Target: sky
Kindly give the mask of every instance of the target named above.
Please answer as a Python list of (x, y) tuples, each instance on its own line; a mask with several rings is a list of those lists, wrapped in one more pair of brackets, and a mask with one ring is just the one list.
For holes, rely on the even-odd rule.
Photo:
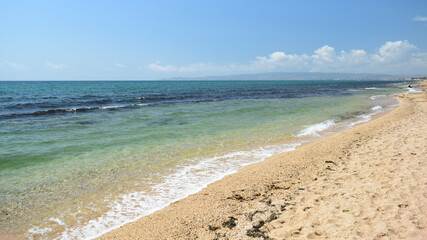
[(423, 0), (334, 0), (313, 1), (297, 0), (264, 1), (244, 0), (222, 0), (208, 1), (200, 0), (162, 1), (112, 1), (102, 0), (44, 1), (0, 0), (0, 80), (153, 80), (174, 77), (188, 77), (273, 72), (337, 72), (403, 74), (427, 74), (427, 1)]

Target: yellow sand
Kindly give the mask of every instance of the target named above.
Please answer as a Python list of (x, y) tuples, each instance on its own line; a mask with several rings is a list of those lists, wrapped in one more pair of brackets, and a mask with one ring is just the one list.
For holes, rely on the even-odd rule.
[(415, 94), (399, 96), (403, 103), (391, 112), (367, 123), (357, 126), (352, 129), (300, 147), (293, 151), (274, 156), (260, 163), (251, 165), (210, 185), (199, 193), (192, 195), (150, 215), (103, 235), (100, 239), (261, 239), (265, 238), (284, 239), (420, 239), (427, 238), (427, 138), (427, 93), (423, 92)]

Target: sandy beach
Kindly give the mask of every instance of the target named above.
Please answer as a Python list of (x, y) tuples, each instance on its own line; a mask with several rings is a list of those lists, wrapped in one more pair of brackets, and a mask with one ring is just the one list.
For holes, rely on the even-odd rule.
[[(355, 127), (349, 130), (300, 147), (293, 151), (274, 156), (260, 163), (251, 165), (210, 185), (198, 193), (176, 202), (161, 210), (111, 231), (98, 239), (423, 239), (427, 238), (427, 166), (425, 161), (427, 154), (427, 94), (423, 92), (397, 96), (403, 103), (390, 112), (369, 122)], [(421, 87), (427, 86), (425, 81)]]
[(360, 239), (427, 240), (427, 1), (317, 1), (198, 1), (22, 1), (2, 1), (0, 19), (0, 96), (0, 240), (130, 240), (134, 239), (147, 240)]

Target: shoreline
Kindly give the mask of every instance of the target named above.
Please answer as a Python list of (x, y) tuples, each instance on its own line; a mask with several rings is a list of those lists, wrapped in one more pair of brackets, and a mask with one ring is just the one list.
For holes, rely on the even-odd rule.
[[(261, 162), (244, 167), (237, 172), (211, 184), (199, 192), (177, 201), (162, 209), (102, 235), (99, 239), (135, 239), (139, 237), (146, 239), (192, 239), (196, 238), (207, 239), (244, 239), (263, 238), (272, 234), (281, 227), (272, 227), (276, 224), (280, 226), (285, 224), (277, 224), (278, 219), (290, 211), (284, 210), (292, 206), (298, 206), (301, 202), (296, 202), (297, 197), (305, 194), (306, 186), (318, 181), (314, 179), (336, 172), (339, 167), (346, 168), (347, 161), (353, 161), (351, 152), (368, 141), (376, 138), (381, 130), (417, 114), (415, 107), (422, 104), (413, 99), (425, 98), (425, 92), (397, 96), (404, 101), (400, 105), (389, 112), (343, 132), (328, 136), (323, 139), (297, 147), (294, 151), (275, 155)], [(323, 237), (328, 236), (328, 232), (318, 235), (314, 231), (313, 236)], [(321, 191), (314, 195), (323, 195)]]

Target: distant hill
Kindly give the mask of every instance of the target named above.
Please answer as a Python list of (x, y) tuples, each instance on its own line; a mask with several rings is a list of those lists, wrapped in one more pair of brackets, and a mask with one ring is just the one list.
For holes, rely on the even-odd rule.
[(357, 73), (335, 73), (313, 72), (274, 72), (272, 73), (266, 73), (244, 74), (235, 75), (217, 76), (193, 77), (179, 77), (164, 79), (165, 80), (199, 80), (203, 81), (214, 80), (391, 80), (400, 79), (404, 76), (381, 74)]

